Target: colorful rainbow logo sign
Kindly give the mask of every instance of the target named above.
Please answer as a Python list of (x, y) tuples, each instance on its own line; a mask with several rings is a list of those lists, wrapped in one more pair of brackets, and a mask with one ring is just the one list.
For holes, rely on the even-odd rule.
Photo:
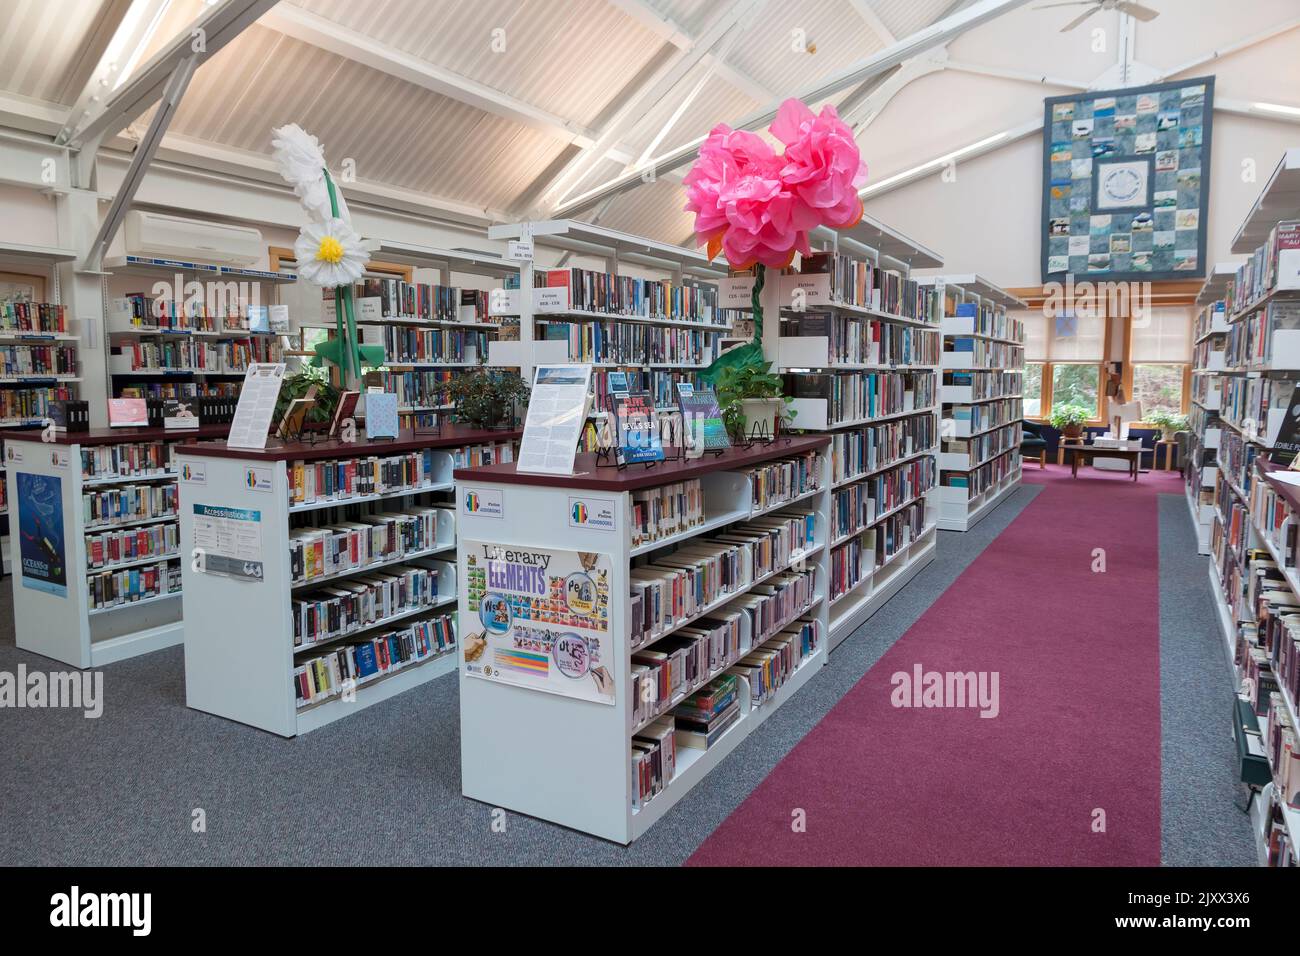
[(481, 500), (479, 494), (472, 492), (468, 492), (465, 497), (465, 507), (468, 512), (477, 512), (481, 506)]
[(576, 524), (585, 524), (589, 516), (589, 510), (585, 504), (581, 502), (575, 502), (572, 508), (572, 515), (573, 519)]
[(546, 676), (549, 671), (549, 662), (546, 655), (527, 652), (498, 649), (495, 653), (495, 660), (499, 669), (509, 670), (534, 675)]
[(257, 489), (257, 473), (252, 469), (246, 469), (246, 484), (249, 489)]

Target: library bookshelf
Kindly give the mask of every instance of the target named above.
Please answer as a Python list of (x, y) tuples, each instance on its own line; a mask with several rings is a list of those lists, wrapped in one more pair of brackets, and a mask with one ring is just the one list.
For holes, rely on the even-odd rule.
[(1237, 263), (1219, 263), (1212, 268), (1196, 299), (1188, 444), (1184, 465), (1185, 492), (1190, 513), (1197, 537), (1198, 553), (1209, 555), (1209, 542), (1215, 507), (1214, 495), (1217, 455), (1222, 436), (1219, 414), (1222, 382), (1218, 379), (1225, 369), (1225, 346), (1230, 327), (1225, 314), (1227, 290), (1237, 270)]
[[(54, 434), (45, 442), (40, 431), (15, 432), (5, 440), (5, 476), (8, 499), (14, 503), (15, 532), (10, 541), (16, 639), (17, 647), (81, 668), (94, 667), (179, 644), (183, 636), (181, 589), (177, 576), (181, 558), (175, 532), (178, 516), (165, 499), (175, 500), (177, 476), (173, 450), (180, 442), (226, 435), (227, 425), (204, 425), (183, 432), (158, 428), (113, 428)], [(106, 574), (133, 572), (137, 579), (135, 592), (123, 591), (121, 604), (95, 600), (95, 580)], [(134, 539), (115, 554), (95, 560), (95, 541), (114, 534)], [(112, 503), (133, 496), (153, 498), (146, 516), (142, 510), (109, 516)], [(140, 590), (143, 571), (166, 567), (152, 596)], [(114, 453), (121, 456), (123, 470), (115, 472), (103, 466)], [(123, 452), (149, 450), (132, 465)], [(92, 513), (87, 502), (92, 497), (108, 504)], [(101, 465), (86, 466), (98, 456)]]
[(932, 285), (943, 305), (942, 406), (938, 526), (945, 530), (965, 532), (986, 516), (1020, 484), (1020, 447), (1023, 415), (1024, 323), (1007, 312), (1027, 308), (1024, 302), (976, 274), (924, 277), (921, 282)]
[[(640, 837), (827, 662), (830, 472), (828, 436), (796, 436), (698, 459), (662, 462), (651, 468), (600, 468), (591, 454), (580, 454), (574, 475), (558, 476), (519, 472), (513, 463), (455, 470), (457, 489), (459, 615), (466, 633), (485, 619), (493, 594), (471, 589), (472, 573), (485, 549), (499, 544), (513, 554), (535, 548), (553, 557), (586, 555), (608, 603), (596, 661), (613, 677), (611, 700), (586, 699), (490, 678), (493, 659), (501, 677), (500, 653), (472, 658), (479, 673), (471, 673), (470, 644), (462, 640), (460, 672), (462, 791), (465, 796), (627, 844)], [(819, 639), (785, 672), (783, 681), (755, 696), (746, 680), (737, 680), (736, 710), (729, 725), (705, 747), (676, 746), (675, 771), (659, 791), (645, 798), (632, 754), (636, 738), (681, 703), (767, 645), (782, 627), (815, 628)], [(754, 535), (755, 522), (780, 522), (792, 515), (812, 533), (795, 549), (772, 556), (761, 573), (741, 574), (727, 591), (634, 642), (634, 609), (642, 608), (633, 587), (660, 568), (693, 566), (701, 551)], [(773, 600), (774, 593), (792, 601), (778, 617), (759, 623), (736, 611), (738, 646), (727, 649), (725, 659), (702, 663), (688, 682), (647, 699), (634, 682), (646, 678), (639, 661), (698, 624), (728, 614), (736, 602)], [(636, 537), (636, 496), (652, 489), (699, 481), (698, 524), (647, 543)], [(755, 505), (756, 469), (808, 455), (815, 459), (816, 485), (784, 499)], [(554, 609), (534, 604), (521, 612), (542, 627)], [(800, 578), (804, 591), (785, 591), (787, 577)], [(567, 578), (548, 581), (550, 591), (567, 589)]]
[[(660, 408), (676, 404), (675, 381), (697, 381), (696, 372), (708, 366), (733, 328), (718, 302), (716, 284), (728, 271), (698, 252), (574, 220), (549, 220), (490, 226), (488, 238), (533, 245), (529, 255), (566, 264), (546, 269), (539, 258), (521, 258), (508, 286), (494, 291), (489, 308), (495, 320), (518, 321), (518, 340), (493, 342), (489, 348), (489, 365), (517, 367), (528, 381), (536, 364), (588, 362), (594, 366), (593, 387), (599, 412), (608, 390), (602, 384), (608, 369), (640, 373)], [(642, 353), (649, 357), (626, 358), (628, 352)]]
[[(490, 290), (505, 277), (518, 274), (518, 264), (486, 251), (444, 248), (383, 239), (366, 239), (365, 245), (374, 260), (412, 267), (414, 282), (407, 283), (391, 275), (368, 272), (364, 288), (382, 295), (360, 294), (355, 299), (356, 318), (363, 342), (383, 346), (387, 358), (381, 374), (384, 389), (399, 395), (399, 420), (402, 427), (429, 428), (445, 421), (453, 407), (448, 392), (452, 376), (466, 369), (490, 367), (489, 352), (502, 333), (502, 323), (488, 313)], [(324, 314), (330, 324), (334, 320), (333, 294), (325, 295)]]
[[(104, 299), (106, 337), (109, 345), (108, 372), (112, 395), (151, 398), (183, 398), (204, 395), (235, 395), (250, 362), (281, 362), (288, 333), (249, 330), (249, 306), (276, 307), (281, 285), (296, 281), (294, 273), (247, 269), (215, 264), (129, 255), (106, 260), (103, 267), (114, 294)], [(160, 287), (168, 289), (164, 296), (155, 294)]]
[[(451, 671), (455, 666), (455, 514), (447, 498), (454, 488), (452, 473), (458, 462), (477, 460), (486, 446), (504, 457), (521, 433), (446, 425), (438, 435), (403, 429), (396, 440), (269, 442), (265, 450), (230, 448), (223, 441), (187, 443), (178, 449), (178, 461), (187, 476), (180, 482), (180, 539), (188, 559), (182, 563), (186, 596), (186, 705), (286, 737), (308, 732)], [(362, 525), (368, 518), (388, 520), (410, 511), (436, 511), (425, 539), (368, 562), (305, 579), (292, 556), (297, 531)], [(450, 637), (350, 680), (337, 678), (329, 690), (300, 696), (302, 670), (315, 660), (424, 626), (437, 627), (450, 618)], [(425, 585), (403, 587), (401, 603), (375, 604), (371, 612), (313, 637), (294, 621), (302, 602), (356, 594), (356, 587), (409, 574), (426, 576)], [(420, 460), (419, 469), (370, 493), (304, 493), (300, 468), (397, 458)], [(260, 577), (225, 573), (210, 557), (189, 559), (214, 532), (207, 521), (232, 515), (261, 562)]]
[[(814, 230), (815, 254), (785, 274), (768, 278), (762, 294), (765, 356), (785, 378), (793, 417), (788, 426), (803, 433), (825, 433), (831, 440), (832, 480), (829, 599), (831, 650), (838, 646), (936, 556), (938, 513), (939, 376), (941, 312), (934, 292), (911, 278), (911, 269), (941, 267), (939, 255), (867, 216), (862, 222), (848, 230)], [(753, 278), (727, 279), (723, 297), (743, 312)], [(842, 395), (864, 389), (874, 397), (862, 402), (843, 402)]]
[(1240, 265), (1215, 267), (1198, 297), (1195, 362), (1193, 438), (1199, 457), (1188, 464), (1189, 505), (1205, 499), (1205, 470), (1212, 458), (1215, 473), (1209, 531), (1210, 579), (1218, 617), (1234, 672), (1238, 703), (1258, 727), (1246, 726), (1239, 734), (1254, 742), (1248, 752), (1266, 758), (1271, 781), (1262, 785), (1251, 816), (1261, 865), (1276, 865), (1295, 858), (1300, 818), (1288, 804), (1281, 761), (1297, 744), (1297, 698), (1300, 694), (1300, 634), (1289, 625), (1291, 609), (1300, 603), (1296, 565), (1297, 517), (1300, 501), (1297, 489), (1276, 475), (1286, 459), (1282, 429), (1300, 374), (1300, 333), (1292, 328), (1300, 301), (1300, 252), (1295, 251), (1296, 220), (1300, 220), (1300, 149), (1288, 149), (1235, 236), (1231, 252), (1248, 256)]

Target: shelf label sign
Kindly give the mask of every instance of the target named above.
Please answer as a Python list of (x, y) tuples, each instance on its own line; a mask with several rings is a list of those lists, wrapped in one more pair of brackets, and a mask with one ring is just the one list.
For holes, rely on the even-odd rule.
[(507, 258), (516, 261), (533, 261), (534, 257), (534, 243), (532, 239), (524, 240), (510, 240), (507, 244)]
[(504, 518), (504, 511), (503, 497), (501, 489), (475, 488), (466, 488), (462, 501), (462, 513), (468, 516), (490, 518)]
[(22, 585), (26, 588), (40, 591), (62, 598), (68, 596), (68, 587), (62, 484), (61, 477), (17, 472), (16, 479)]
[(250, 490), (263, 493), (271, 493), (273, 489), (273, 474), (271, 469), (262, 467), (248, 467), (245, 471), (245, 486)]
[(462, 541), (465, 571), (459, 594), (459, 617), (463, 634), (460, 663), (466, 676), (613, 706), (616, 696), (610, 632), (610, 564), (607, 554), (536, 548), (471, 540)]
[(615, 500), (606, 498), (580, 497), (569, 496), (568, 501), (569, 506), (568, 521), (569, 527), (583, 529), (605, 531), (615, 531), (617, 526)]

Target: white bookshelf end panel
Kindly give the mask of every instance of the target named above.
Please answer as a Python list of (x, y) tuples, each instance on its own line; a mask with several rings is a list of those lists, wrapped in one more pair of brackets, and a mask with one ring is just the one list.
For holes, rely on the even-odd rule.
[(778, 346), (782, 370), (795, 369), (819, 369), (828, 368), (832, 365), (829, 339), (824, 336), (780, 336)]

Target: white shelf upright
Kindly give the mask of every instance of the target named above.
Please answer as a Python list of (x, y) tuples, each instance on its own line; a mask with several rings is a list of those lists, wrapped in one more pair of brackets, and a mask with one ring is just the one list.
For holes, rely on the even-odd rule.
[(1216, 461), (1224, 427), (1219, 418), (1221, 400), (1222, 376), (1226, 367), (1224, 350), (1230, 326), (1227, 321), (1225, 300), (1239, 263), (1219, 263), (1213, 267), (1196, 299), (1197, 314), (1195, 323), (1187, 454), (1183, 463), (1186, 496), (1197, 539), (1198, 554), (1210, 555), (1210, 538), (1215, 510)]

